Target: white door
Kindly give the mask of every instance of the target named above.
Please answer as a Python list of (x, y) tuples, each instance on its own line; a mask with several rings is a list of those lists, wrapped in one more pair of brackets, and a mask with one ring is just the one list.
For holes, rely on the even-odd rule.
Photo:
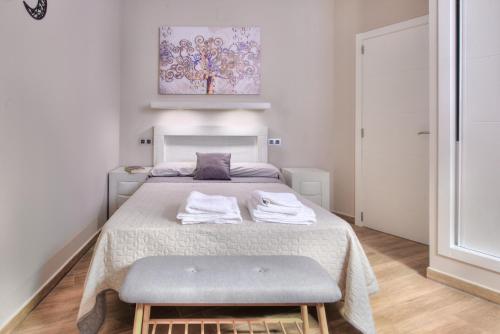
[(358, 35), (358, 45), (360, 49), (357, 67), (357, 111), (359, 136), (357, 148), (357, 184), (356, 202), (357, 222), (367, 227), (422, 243), (428, 243), (428, 170), (429, 125), (428, 121), (429, 99), (429, 74), (428, 31), (427, 16)]

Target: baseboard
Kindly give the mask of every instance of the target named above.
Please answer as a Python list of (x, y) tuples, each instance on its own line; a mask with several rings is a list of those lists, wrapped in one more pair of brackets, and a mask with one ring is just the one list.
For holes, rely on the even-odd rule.
[(449, 286), (468, 293), (495, 303), (500, 304), (500, 292), (488, 288), (463, 279), (445, 273), (429, 267), (427, 269), (427, 278)]
[(28, 315), (56, 286), (62, 279), (76, 264), (87, 252), (95, 243), (100, 233), (99, 229), (91, 238), (72, 255), (70, 259), (59, 268), (54, 274), (17, 312), (14, 316), (12, 316), (0, 330), (0, 334), (10, 334)]
[(342, 213), (333, 211), (334, 214), (345, 220), (349, 223), (351, 224), (355, 224), (355, 217)]

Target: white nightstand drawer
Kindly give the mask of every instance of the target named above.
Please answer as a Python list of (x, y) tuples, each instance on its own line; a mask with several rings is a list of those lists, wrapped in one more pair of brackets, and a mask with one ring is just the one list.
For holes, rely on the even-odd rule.
[(282, 168), (282, 171), (286, 184), (292, 188), (303, 197), (321, 206), (327, 210), (330, 210), (330, 176), (329, 172), (315, 168)]
[(317, 195), (321, 195), (322, 189), (322, 183), (318, 181), (302, 181), (300, 185), (300, 194), (307, 196)]
[(322, 204), (322, 196), (320, 195), (303, 195), (301, 196), (321, 206)]
[(141, 186), (143, 182), (131, 181), (121, 181), (119, 182), (118, 183), (118, 189), (117, 191), (118, 195), (130, 196)]
[(126, 172), (124, 167), (119, 167), (109, 173), (108, 186), (108, 217), (110, 217), (132, 194), (146, 181), (151, 170), (151, 167), (146, 167), (141, 172), (131, 173)]
[(130, 198), (130, 196), (126, 196), (118, 195), (116, 199), (117, 208), (118, 208), (125, 202)]

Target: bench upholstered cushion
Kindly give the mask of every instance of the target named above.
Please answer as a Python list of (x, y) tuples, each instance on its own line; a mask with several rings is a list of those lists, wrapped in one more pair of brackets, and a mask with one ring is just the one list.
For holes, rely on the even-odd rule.
[(310, 304), (336, 302), (341, 299), (341, 293), (336, 283), (322, 267), (311, 258), (299, 256), (157, 256), (139, 259), (131, 267), (120, 290), (120, 299), (129, 303), (185, 305), (206, 305), (285, 304)]

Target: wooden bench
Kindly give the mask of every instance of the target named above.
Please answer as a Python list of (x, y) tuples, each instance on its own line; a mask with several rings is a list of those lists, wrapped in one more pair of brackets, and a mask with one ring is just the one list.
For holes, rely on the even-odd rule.
[(169, 325), (170, 334), (174, 325), (184, 325), (187, 334), (188, 325), (199, 325), (202, 334), (205, 330), (205, 325), (216, 325), (218, 334), (222, 325), (228, 324), (232, 326), (232, 333), (237, 334), (236, 325), (247, 323), (251, 334), (253, 324), (260, 323), (269, 332), (269, 318), (247, 319), (232, 318), (228, 319), (151, 319), (151, 307), (160, 306), (300, 306), (302, 319), (273, 319), (273, 323), (279, 323), (282, 332), (286, 333), (285, 325), (291, 323), (296, 327), (299, 333), (305, 334), (309, 333), (308, 314), (308, 306), (316, 306), (321, 334), (328, 334), (328, 329), (324, 304), (337, 302), (341, 297), (341, 293), (336, 283), (324, 269), (315, 261), (309, 258), (300, 256), (159, 256), (140, 259), (131, 266), (120, 291), (120, 299), (128, 303), (136, 303), (136, 309), (133, 334), (149, 333), (151, 325), (155, 334), (158, 325)]

